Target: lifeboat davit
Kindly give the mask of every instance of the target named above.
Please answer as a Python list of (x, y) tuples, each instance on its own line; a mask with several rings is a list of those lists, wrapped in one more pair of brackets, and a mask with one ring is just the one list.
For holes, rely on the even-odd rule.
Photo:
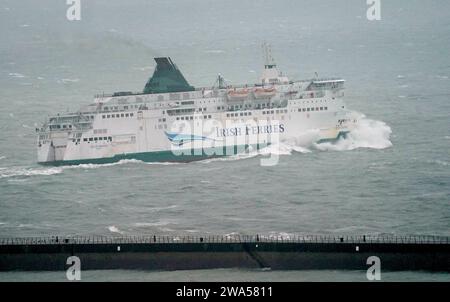
[(275, 87), (272, 87), (268, 88), (255, 88), (253, 91), (254, 97), (257, 98), (269, 98), (273, 97), (276, 93), (276, 89)]
[(242, 89), (238, 90), (235, 89), (227, 91), (227, 95), (229, 100), (243, 100), (247, 98), (249, 94), (249, 90), (247, 89)]

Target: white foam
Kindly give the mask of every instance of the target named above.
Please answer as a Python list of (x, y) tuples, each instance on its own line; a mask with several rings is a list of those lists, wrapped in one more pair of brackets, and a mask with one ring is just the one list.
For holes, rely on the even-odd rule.
[(119, 230), (116, 226), (108, 226), (108, 230), (113, 233), (116, 233), (123, 234), (123, 232)]
[(18, 73), (9, 73), (9, 77), (10, 76), (14, 78), (25, 78), (25, 75)]
[(94, 169), (103, 167), (107, 167), (120, 165), (134, 163), (142, 163), (142, 161), (134, 159), (126, 159), (116, 162), (112, 163), (98, 164), (83, 164), (67, 166), (64, 166), (61, 168), (66, 169)]
[(37, 175), (46, 176), (63, 173), (61, 172), (64, 170), (60, 167), (42, 168), (32, 168), (16, 167), (13, 167), (9, 168), (4, 168), (0, 169), (0, 179), (3, 178), (15, 177), (28, 176), (35, 176)]
[(5, 156), (0, 156), (0, 160), (5, 159), (7, 157)]
[(65, 84), (72, 83), (76, 83), (80, 81), (81, 80), (77, 78), (73, 79), (67, 78), (63, 78), (63, 79), (56, 81), (59, 83)]
[(384, 149), (393, 146), (390, 140), (390, 136), (392, 132), (391, 128), (385, 123), (381, 121), (371, 120), (372, 119), (362, 118), (358, 123), (357, 127), (348, 133), (346, 137), (340, 139), (334, 143), (328, 143), (314, 144), (315, 148), (322, 151), (331, 150), (336, 151), (353, 150), (359, 148)]
[(177, 207), (177, 205), (169, 205), (171, 206), (161, 207), (156, 207), (146, 210), (148, 212), (156, 212), (166, 210), (173, 209)]
[(448, 166), (450, 165), (449, 162), (448, 162), (441, 160), (430, 160), (432, 161), (427, 161), (428, 163), (432, 163), (437, 164), (443, 166)]

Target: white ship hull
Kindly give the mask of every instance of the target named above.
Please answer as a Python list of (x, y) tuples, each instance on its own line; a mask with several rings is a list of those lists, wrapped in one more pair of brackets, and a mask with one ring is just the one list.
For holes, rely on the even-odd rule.
[(147, 161), (188, 161), (210, 157), (230, 155), (256, 149), (285, 140), (295, 139), (311, 131), (315, 142), (335, 140), (352, 129), (357, 121), (347, 110), (343, 101), (343, 80), (333, 79), (278, 83), (272, 84), (276, 89), (276, 94), (267, 98), (255, 98), (250, 93), (248, 98), (234, 100), (227, 97), (230, 90), (225, 88), (208, 90), (202, 89), (185, 92), (168, 93), (132, 94), (97, 97), (94, 103), (73, 114), (62, 114), (52, 117), (42, 128), (38, 129), (38, 162), (45, 164), (55, 164), (104, 163), (117, 161), (123, 159), (135, 159)]

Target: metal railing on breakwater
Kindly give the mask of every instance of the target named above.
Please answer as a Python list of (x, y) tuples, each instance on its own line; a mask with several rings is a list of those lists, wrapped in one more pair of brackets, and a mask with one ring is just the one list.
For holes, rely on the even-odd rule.
[(168, 243), (172, 244), (195, 243), (299, 243), (355, 243), (362, 244), (366, 243), (383, 244), (450, 244), (450, 237), (442, 236), (426, 236), (422, 235), (400, 236), (377, 236), (369, 235), (347, 236), (317, 235), (287, 236), (245, 235), (237, 235), (229, 236), (225, 235), (189, 236), (167, 236), (155, 235), (153, 236), (115, 236), (111, 237), (105, 236), (60, 236), (36, 237), (0, 238), (0, 245), (53, 245), (76, 244), (155, 244)]

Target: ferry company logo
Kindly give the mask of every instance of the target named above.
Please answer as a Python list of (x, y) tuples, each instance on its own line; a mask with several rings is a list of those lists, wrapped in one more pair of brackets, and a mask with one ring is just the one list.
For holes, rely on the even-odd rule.
[(252, 135), (267, 134), (278, 133), (282, 133), (286, 130), (284, 124), (277, 124), (275, 125), (253, 126), (247, 125), (243, 127), (235, 127), (227, 128), (215, 127), (215, 136), (220, 139), (211, 138), (206, 136), (187, 134), (172, 132), (164, 132), (169, 141), (174, 145), (181, 146), (187, 143), (198, 141), (202, 141), (209, 140), (214, 142), (221, 141), (223, 142), (223, 138), (243, 135), (247, 136)]
[(172, 144), (177, 146), (181, 146), (187, 143), (190, 143), (196, 141), (203, 141), (207, 140), (216, 141), (216, 140), (205, 136), (177, 133), (169, 132), (165, 131), (165, 134), (169, 140)]
[[(209, 119), (204, 120), (195, 116), (190, 121), (178, 120), (172, 123), (169, 131), (164, 131), (165, 137), (170, 141), (172, 154), (176, 156), (199, 156), (203, 157), (212, 156), (226, 156), (249, 153), (270, 146), (272, 150), (278, 146), (280, 134), (286, 131), (285, 124), (278, 122), (280, 121), (266, 119), (262, 120), (252, 119), (245, 120), (241, 119), (226, 120), (223, 125), (221, 120)], [(278, 154), (277, 150), (273, 150), (265, 154), (270, 156), (261, 159), (261, 164), (265, 166), (274, 165), (278, 163)]]

